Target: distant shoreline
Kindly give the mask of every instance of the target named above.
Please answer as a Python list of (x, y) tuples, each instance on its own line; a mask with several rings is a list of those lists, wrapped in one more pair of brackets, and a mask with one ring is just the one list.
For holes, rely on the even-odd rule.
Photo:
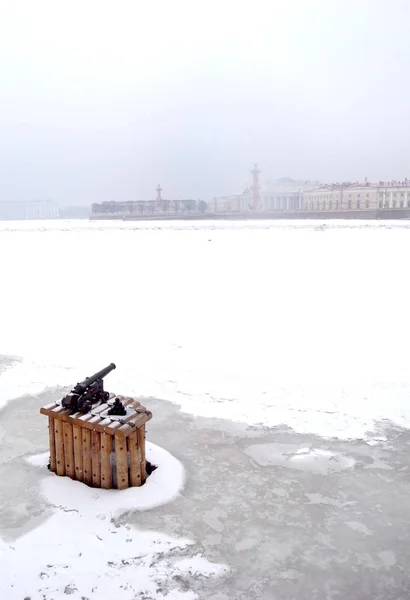
[(399, 209), (355, 210), (331, 211), (286, 211), (264, 212), (230, 213), (216, 213), (186, 214), (182, 213), (169, 215), (165, 214), (135, 215), (90, 215), (89, 220), (107, 220), (138, 221), (165, 220), (169, 221), (176, 220), (244, 220), (304, 220), (322, 220), (335, 219), (342, 220), (346, 219), (357, 220), (387, 220), (410, 219), (410, 208), (401, 208)]

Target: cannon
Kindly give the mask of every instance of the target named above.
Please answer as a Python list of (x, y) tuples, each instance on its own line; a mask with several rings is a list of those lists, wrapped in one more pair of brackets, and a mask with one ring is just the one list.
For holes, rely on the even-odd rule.
[(78, 412), (87, 413), (91, 410), (93, 405), (99, 402), (106, 402), (109, 398), (109, 393), (104, 390), (103, 378), (117, 367), (112, 363), (90, 377), (87, 377), (84, 381), (77, 383), (70, 393), (65, 396), (62, 400), (62, 406), (67, 409), (71, 409), (74, 413)]

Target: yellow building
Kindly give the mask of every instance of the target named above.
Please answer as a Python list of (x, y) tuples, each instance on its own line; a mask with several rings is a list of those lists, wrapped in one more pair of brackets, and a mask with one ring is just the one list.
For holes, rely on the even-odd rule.
[(386, 208), (397, 209), (410, 207), (410, 182), (406, 181), (398, 182), (399, 181), (372, 183), (368, 182), (362, 183), (349, 183), (325, 185), (309, 191), (305, 191), (303, 197), (303, 210), (314, 211), (372, 210)]

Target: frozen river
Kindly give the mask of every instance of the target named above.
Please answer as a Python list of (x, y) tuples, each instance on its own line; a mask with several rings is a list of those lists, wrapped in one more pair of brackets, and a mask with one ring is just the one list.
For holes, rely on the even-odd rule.
[[(3, 482), (0, 494), (0, 551), (8, 567), (1, 597), (58, 600), (64, 597), (110, 599), (97, 582), (110, 562), (118, 578), (113, 589), (120, 599), (218, 599), (377, 600), (408, 598), (409, 525), (408, 520), (410, 419), (408, 357), (410, 326), (405, 312), (410, 299), (406, 269), (410, 246), (410, 228), (404, 223), (299, 222), (205, 223), (32, 223), (1, 223), (0, 374), (0, 477)], [(56, 500), (60, 481), (38, 465), (42, 458), (26, 459), (48, 450), (46, 424), (37, 412), (42, 403), (63, 394), (56, 386), (67, 386), (113, 361), (118, 367), (106, 380), (108, 389), (142, 397), (155, 416), (149, 426), (148, 440), (169, 452), (169, 470), (175, 456), (186, 472), (175, 489), (158, 474), (147, 486), (155, 496), (155, 485), (169, 489), (169, 496), (149, 510), (134, 510), (137, 498), (115, 512), (106, 501), (99, 510), (107, 519), (80, 521), (78, 542), (94, 556), (90, 567), (74, 559), (69, 541), (60, 543), (59, 568), (48, 567), (54, 547), (47, 540), (47, 528), (58, 517), (63, 541), (76, 524), (67, 520), (83, 517), (93, 501), (72, 481), (63, 499)], [(41, 544), (26, 586), (15, 573), (34, 543)], [(93, 533), (102, 539), (116, 539), (93, 551)], [(126, 531), (142, 532), (137, 552)], [(160, 555), (151, 549), (165, 543)], [(116, 558), (109, 560), (109, 543)]]

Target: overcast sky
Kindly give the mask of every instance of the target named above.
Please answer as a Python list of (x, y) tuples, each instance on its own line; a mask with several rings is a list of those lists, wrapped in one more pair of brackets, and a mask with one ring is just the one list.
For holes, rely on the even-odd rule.
[(410, 178), (410, 0), (185, 0), (0, 0), (0, 199), (53, 198), (61, 204), (88, 204), (95, 201), (144, 199), (154, 197), (156, 184), (161, 183), (165, 197), (200, 197), (205, 199), (242, 190), (254, 162), (258, 162), (266, 180), (284, 176), (325, 180)]

